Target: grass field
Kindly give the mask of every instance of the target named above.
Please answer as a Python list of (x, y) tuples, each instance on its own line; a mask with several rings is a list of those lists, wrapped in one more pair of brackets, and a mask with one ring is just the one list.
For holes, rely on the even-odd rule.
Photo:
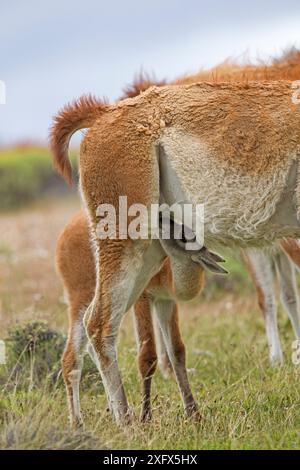
[[(29, 363), (12, 379), (15, 364), (0, 365), (1, 385), (0, 410), (0, 449), (79, 449), (83, 448), (166, 449), (295, 449), (300, 447), (300, 407), (299, 388), (300, 368), (291, 363), (291, 344), (293, 337), (290, 326), (283, 312), (279, 312), (280, 330), (285, 353), (285, 366), (277, 370), (268, 368), (268, 356), (263, 321), (257, 308), (253, 289), (242, 264), (232, 259), (228, 267), (233, 273), (231, 277), (221, 282), (219, 278), (210, 278), (205, 293), (199, 301), (181, 307), (181, 325), (188, 352), (187, 359), (191, 384), (199, 403), (203, 418), (202, 423), (198, 424), (184, 418), (175, 380), (165, 381), (157, 371), (154, 379), (153, 392), (153, 421), (143, 426), (136, 420), (126, 431), (117, 427), (106, 409), (106, 401), (97, 372), (85, 376), (82, 393), (82, 404), (85, 423), (84, 429), (77, 433), (69, 431), (64, 388), (59, 374), (54, 381), (50, 371), (38, 381), (33, 380), (39, 358), (32, 356)], [(45, 320), (52, 329), (65, 333), (67, 325), (66, 309), (60, 285), (55, 275), (53, 257), (56, 238), (60, 230), (79, 205), (74, 196), (40, 202), (21, 210), (0, 215), (0, 335), (4, 340), (12, 326), (36, 320)], [(119, 359), (129, 400), (137, 417), (140, 409), (139, 379), (135, 360), (136, 350), (131, 320), (129, 313), (123, 323), (120, 334)]]

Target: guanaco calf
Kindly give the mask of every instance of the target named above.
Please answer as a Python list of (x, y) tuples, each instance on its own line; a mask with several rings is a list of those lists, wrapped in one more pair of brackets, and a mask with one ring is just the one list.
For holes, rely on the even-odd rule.
[[(67, 392), (71, 422), (74, 427), (80, 426), (81, 420), (79, 387), (84, 354), (88, 351), (92, 359), (98, 367), (98, 360), (92, 348), (88, 343), (83, 322), (85, 311), (93, 299), (96, 286), (95, 258), (90, 240), (87, 219), (82, 210), (72, 218), (59, 237), (56, 248), (56, 266), (63, 283), (69, 306), (69, 325), (68, 338), (62, 361), (62, 370)], [(181, 394), (186, 413), (198, 418), (196, 404), (190, 388), (185, 365), (185, 347), (181, 337), (178, 322), (178, 308), (176, 300), (176, 292), (173, 282), (169, 259), (164, 260), (161, 270), (153, 278), (134, 306), (135, 328), (138, 342), (139, 354), (138, 362), (140, 374), (142, 379), (142, 399), (141, 420), (145, 421), (151, 417), (151, 385), (152, 377), (156, 368), (157, 358), (152, 318), (152, 312), (154, 305), (157, 312), (165, 312), (164, 321), (168, 324), (167, 328), (168, 334), (165, 340), (167, 344), (168, 351)], [(190, 279), (195, 294), (200, 292), (203, 286), (203, 268), (196, 266)]]

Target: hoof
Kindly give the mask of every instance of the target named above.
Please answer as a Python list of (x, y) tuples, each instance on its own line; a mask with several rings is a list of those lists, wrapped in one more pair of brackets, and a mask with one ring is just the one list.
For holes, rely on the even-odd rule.
[(171, 379), (174, 375), (172, 366), (170, 361), (167, 355), (164, 356), (166, 357), (161, 358), (161, 359), (158, 364), (159, 369), (163, 378), (166, 380)]
[(200, 423), (203, 422), (203, 418), (198, 409), (196, 403), (185, 409), (186, 416), (194, 422), (196, 423)]
[(284, 360), (282, 355), (278, 355), (280, 356), (276, 356), (270, 357), (270, 367), (274, 368), (278, 368), (282, 366), (283, 366)]
[(146, 423), (151, 421), (152, 419), (152, 411), (150, 407), (145, 407), (144, 409), (143, 407), (140, 417), (140, 422), (142, 423)]
[(80, 418), (76, 418), (71, 420), (71, 428), (75, 431), (77, 431), (83, 428), (83, 421), (81, 417)]
[(133, 410), (129, 409), (126, 412), (116, 417), (116, 421), (119, 426), (122, 427), (127, 427), (134, 423), (135, 417)]

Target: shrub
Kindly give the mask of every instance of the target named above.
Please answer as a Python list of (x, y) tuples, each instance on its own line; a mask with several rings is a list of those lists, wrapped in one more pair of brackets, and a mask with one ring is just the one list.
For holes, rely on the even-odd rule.
[[(30, 147), (26, 148), (18, 148), (0, 151), (0, 210), (2, 210), (19, 207), (35, 199), (44, 194), (55, 190), (59, 192), (66, 191), (67, 187), (62, 178), (54, 171), (50, 154), (46, 148)], [(72, 160), (76, 168), (76, 159), (73, 155)]]
[[(61, 369), (61, 357), (65, 346), (66, 338), (62, 333), (50, 328), (46, 322), (38, 321), (34, 321), (21, 325), (17, 325), (10, 329), (6, 340), (7, 350), (7, 359), (6, 370), (0, 377), (0, 382), (7, 387), (17, 389), (26, 389), (35, 387), (40, 385), (46, 381), (49, 387), (62, 384)], [(100, 382), (100, 378), (99, 374), (91, 360), (86, 356), (84, 362), (82, 388), (90, 388), (91, 385), (98, 387)]]
[(55, 381), (59, 375), (60, 367), (60, 360), (65, 342), (65, 337), (60, 333), (48, 327), (46, 322), (35, 321), (22, 325), (17, 325), (10, 329), (6, 340), (7, 350), (7, 376), (9, 377), (10, 385), (16, 386), (20, 388), (37, 385), (48, 376), (51, 382)]

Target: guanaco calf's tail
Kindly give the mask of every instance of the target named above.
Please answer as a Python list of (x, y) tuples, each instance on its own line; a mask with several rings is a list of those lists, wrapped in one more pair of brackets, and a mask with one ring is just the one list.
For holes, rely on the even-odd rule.
[(51, 150), (53, 157), (54, 165), (56, 169), (71, 186), (73, 182), (71, 165), (68, 153), (69, 142), (73, 134), (79, 129), (91, 127), (96, 119), (107, 109), (108, 104), (90, 95), (86, 95), (81, 97), (77, 100), (64, 106), (53, 119), (53, 124), (51, 128), (49, 137)]

